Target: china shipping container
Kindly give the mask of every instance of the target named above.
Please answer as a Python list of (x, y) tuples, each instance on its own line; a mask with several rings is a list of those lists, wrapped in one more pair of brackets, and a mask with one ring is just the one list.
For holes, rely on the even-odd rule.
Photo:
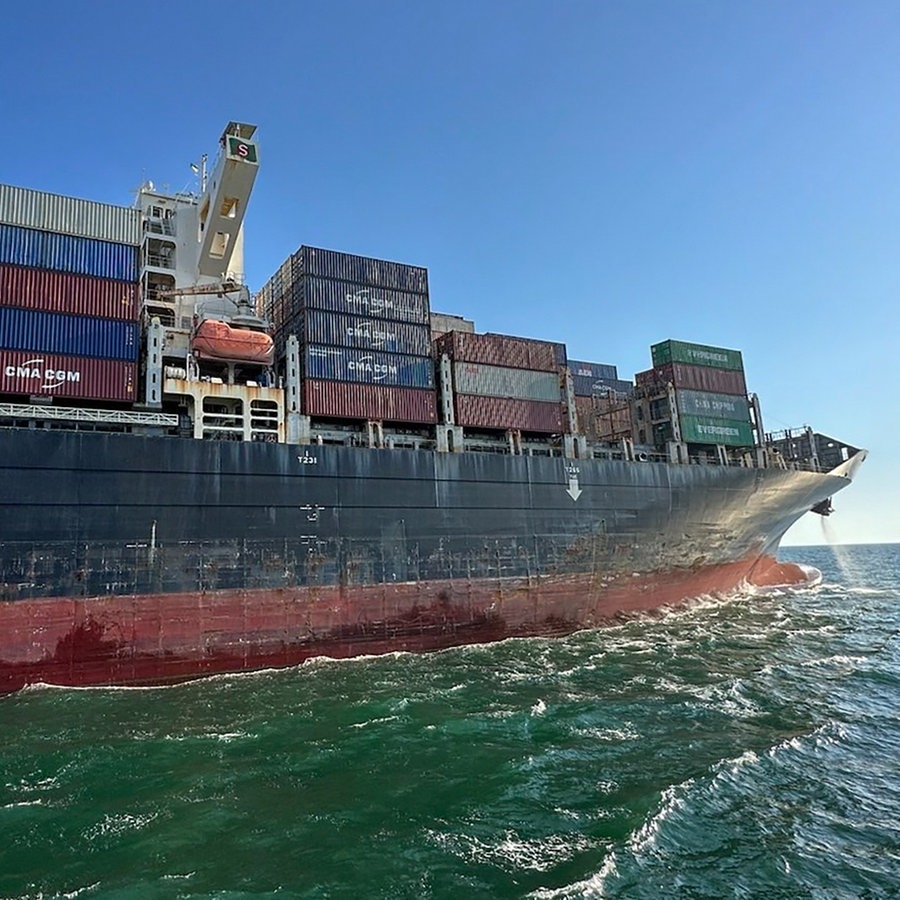
[(750, 446), (754, 445), (752, 425), (747, 421), (732, 421), (708, 417), (684, 415), (680, 417), (680, 425), (682, 440), (688, 443), (719, 444), (730, 446)]
[(0, 307), (0, 347), (5, 349), (43, 352), (61, 355), (136, 361), (139, 347), (138, 325), (134, 323), (5, 307)]
[(564, 344), (490, 333), (480, 334), (457, 332), (449, 332), (434, 341), (436, 355), (446, 354), (451, 360), (556, 373), (560, 367), (566, 365), (566, 349)]
[(307, 345), (301, 352), (301, 367), (305, 377), (314, 379), (389, 385), (389, 386), (434, 389), (434, 363), (430, 357), (420, 357), (317, 345)]
[(423, 325), (339, 314), (317, 309), (309, 309), (303, 314), (300, 338), (301, 343), (311, 343), (379, 350), (387, 352), (418, 356), (430, 356), (431, 346), (429, 326)]
[(136, 321), (138, 313), (138, 284), (134, 282), (115, 281), (109, 279), (0, 264), (0, 306), (14, 307), (129, 321)]
[(669, 363), (680, 363), (739, 371), (744, 371), (741, 351), (673, 340), (667, 340), (651, 346), (651, 354), (653, 366), (657, 367)]
[(141, 240), (141, 211), (136, 208), (118, 206), (8, 185), (0, 183), (0, 223), (123, 244), (138, 245)]
[(582, 376), (587, 378), (596, 379), (613, 380), (618, 379), (617, 367), (614, 365), (571, 360), (568, 361), (568, 366), (573, 376)]
[(457, 361), (453, 363), (453, 385), (455, 391), (464, 394), (499, 397), (506, 397), (559, 403), (562, 398), (558, 374), (554, 372), (544, 372), (487, 365), (483, 364)]
[(344, 382), (304, 379), (302, 387), (302, 408), (304, 413), (311, 416), (326, 418), (387, 421), (412, 424), (434, 424), (437, 420), (436, 391), (368, 384), (352, 384)]
[(669, 363), (637, 374), (634, 379), (638, 385), (646, 387), (658, 386), (662, 390), (668, 382), (673, 384), (676, 389), (687, 389), (715, 393), (747, 396), (747, 389), (744, 373), (737, 370), (717, 369), (706, 366), (695, 366), (678, 363)]
[(136, 377), (136, 363), (118, 360), (100, 359), (0, 349), (0, 395), (45, 395), (59, 398), (125, 402), (135, 401)]
[(310, 247), (303, 245), (289, 260), (290, 278), (306, 275), (354, 283), (360, 285), (395, 289), (420, 294), (428, 294), (427, 268), (331, 250)]
[(32, 268), (86, 275), (122, 281), (137, 281), (138, 249), (133, 246), (0, 224), (0, 263), (19, 265)]
[(560, 403), (554, 403), (507, 398), (477, 396), (455, 393), (456, 423), (461, 426), (496, 430), (517, 429), (528, 432), (541, 433), (561, 433), (563, 426)]
[(683, 389), (676, 391), (676, 404), (680, 414), (738, 421), (749, 421), (750, 416), (748, 399), (744, 396), (710, 393)]
[(633, 388), (632, 382), (622, 379), (609, 379), (573, 374), (572, 377), (573, 394), (586, 397), (611, 393), (622, 394), (629, 394)]

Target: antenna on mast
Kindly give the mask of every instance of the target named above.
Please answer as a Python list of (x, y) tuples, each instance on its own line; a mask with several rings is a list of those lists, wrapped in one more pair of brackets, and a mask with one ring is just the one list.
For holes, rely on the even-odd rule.
[(192, 171), (200, 177), (200, 195), (204, 194), (206, 190), (207, 180), (207, 172), (208, 154), (205, 153), (201, 156), (199, 164), (195, 163), (190, 164)]

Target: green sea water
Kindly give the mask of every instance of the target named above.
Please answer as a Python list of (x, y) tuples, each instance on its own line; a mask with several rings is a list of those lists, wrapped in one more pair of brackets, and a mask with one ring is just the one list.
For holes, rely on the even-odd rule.
[(216, 678), (168, 688), (79, 690), (37, 687), (0, 699), (0, 898), (823, 898), (900, 898), (900, 545), (783, 550), (782, 557), (809, 562), (824, 573), (820, 585), (797, 591), (746, 592), (562, 639), (525, 639), (435, 653), (308, 663), (291, 670)]

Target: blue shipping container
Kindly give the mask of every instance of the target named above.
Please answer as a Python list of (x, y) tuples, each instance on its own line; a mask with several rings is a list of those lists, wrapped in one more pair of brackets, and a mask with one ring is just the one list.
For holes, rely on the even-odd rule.
[[(393, 321), (416, 323), (430, 326), (430, 309), (427, 295), (421, 295), (392, 289), (365, 287), (346, 282), (312, 277), (304, 277), (294, 284), (291, 291), (290, 303), (291, 309), (313, 308)], [(286, 310), (286, 318), (290, 318), (291, 312)]]
[(425, 388), (434, 389), (434, 365), (431, 357), (421, 357), (317, 345), (307, 345), (303, 352), (303, 371), (307, 378), (403, 387)]
[(577, 396), (589, 397), (606, 395), (611, 392), (620, 394), (629, 393), (633, 387), (632, 382), (611, 378), (600, 378), (589, 376), (572, 374), (573, 393)]
[(138, 274), (138, 249), (133, 246), (30, 229), (17, 226), (0, 225), (0, 262), (33, 268), (87, 275), (121, 281), (136, 282)]
[(310, 309), (305, 312), (299, 337), (302, 343), (311, 343), (370, 349), (416, 356), (430, 356), (431, 348), (430, 328), (425, 325), (339, 314), (324, 310)]
[(351, 282), (362, 285), (390, 288), (428, 295), (427, 269), (423, 267), (360, 256), (343, 252), (303, 246), (289, 259), (292, 275), (303, 274)]
[(136, 323), (90, 317), (52, 313), (18, 308), (0, 307), (0, 349), (53, 353), (61, 355), (109, 359), (133, 362), (137, 359), (139, 343)]
[(579, 361), (573, 360), (568, 360), (568, 367), (574, 376), (582, 376), (597, 379), (618, 379), (617, 367), (613, 365)]

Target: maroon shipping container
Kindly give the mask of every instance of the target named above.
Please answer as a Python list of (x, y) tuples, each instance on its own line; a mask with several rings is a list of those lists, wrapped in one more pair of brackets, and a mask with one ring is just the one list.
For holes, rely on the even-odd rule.
[(89, 276), (0, 264), (0, 306), (80, 315), (136, 322), (138, 313), (138, 284)]
[(748, 393), (743, 371), (711, 368), (706, 366), (696, 366), (679, 363), (668, 363), (637, 374), (634, 379), (639, 386), (650, 386), (654, 384), (665, 385), (670, 382), (677, 388), (744, 396)]
[(566, 366), (566, 348), (564, 344), (496, 334), (479, 334), (453, 331), (443, 335), (433, 343), (438, 354), (446, 353), (451, 360), (555, 373), (561, 366)]
[(523, 431), (545, 433), (560, 433), (563, 428), (561, 405), (556, 403), (507, 398), (455, 394), (456, 421), (458, 425), (478, 428), (501, 429), (518, 429)]
[(136, 377), (136, 364), (132, 362), (0, 349), (0, 395), (42, 395), (62, 398), (130, 402), (135, 401)]
[(434, 390), (308, 379), (303, 382), (303, 412), (312, 416), (342, 419), (366, 420), (370, 419), (415, 424), (434, 424), (437, 420), (437, 398)]

